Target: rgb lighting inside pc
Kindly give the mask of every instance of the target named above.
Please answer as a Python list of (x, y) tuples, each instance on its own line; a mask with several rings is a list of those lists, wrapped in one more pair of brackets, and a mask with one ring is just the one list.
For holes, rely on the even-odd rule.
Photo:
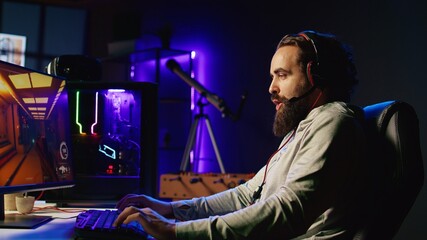
[(140, 110), (141, 99), (140, 92), (127, 89), (108, 88), (110, 89), (77, 89), (72, 97), (74, 123), (73, 125), (75, 142), (79, 143), (83, 139), (87, 139), (88, 153), (92, 153), (92, 169), (89, 169), (90, 174), (101, 175), (115, 175), (138, 176), (140, 172), (140, 153), (141, 149), (140, 142), (141, 115)]

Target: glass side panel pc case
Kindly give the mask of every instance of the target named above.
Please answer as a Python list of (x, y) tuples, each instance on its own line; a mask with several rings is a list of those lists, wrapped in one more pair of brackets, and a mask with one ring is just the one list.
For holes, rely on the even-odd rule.
[[(76, 182), (84, 181), (85, 185), (77, 186), (75, 194), (91, 195), (95, 193), (99, 197), (110, 195), (122, 195), (126, 193), (143, 191), (149, 192), (155, 188), (157, 149), (157, 84), (149, 82), (136, 82), (124, 81), (120, 82), (94, 81), (68, 81), (68, 85), (72, 139), (75, 161)], [(83, 198), (91, 196), (80, 196)]]

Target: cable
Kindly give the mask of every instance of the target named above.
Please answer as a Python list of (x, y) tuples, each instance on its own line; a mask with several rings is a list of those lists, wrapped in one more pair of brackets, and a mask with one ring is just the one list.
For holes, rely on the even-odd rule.
[(86, 211), (86, 209), (62, 209), (55, 206), (47, 206), (45, 207), (34, 207), (32, 211), (32, 213), (39, 211), (48, 210), (53, 210), (66, 213), (78, 213)]
[(265, 168), (265, 170), (262, 183), (258, 186), (254, 192), (252, 197), (253, 199), (252, 204), (260, 197), (263, 186), (265, 183), (267, 174), (268, 166), (270, 162), (274, 155), (278, 153), (283, 147), (287, 145), (290, 140), (292, 139), (296, 132), (296, 128), (295, 130), (294, 128), (292, 133), (287, 139), (277, 150), (272, 153), (267, 161)]

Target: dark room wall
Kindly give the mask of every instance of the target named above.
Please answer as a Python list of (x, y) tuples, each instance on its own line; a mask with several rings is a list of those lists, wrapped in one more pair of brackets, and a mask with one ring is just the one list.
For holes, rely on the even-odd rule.
[[(201, 1), (161, 1), (90, 1), (90, 5), (77, 6), (88, 10), (87, 34), (84, 41), (88, 44), (85, 48), (86, 53), (95, 56), (103, 57), (107, 55), (107, 44), (114, 41), (162, 34), (162, 30), (171, 30), (170, 48), (193, 50), (200, 53), (195, 60), (195, 66), (200, 74), (196, 75), (213, 92), (224, 98), (233, 110), (237, 109), (241, 94), (247, 91), (248, 95), (240, 120), (234, 122), (227, 118), (222, 118), (219, 112), (211, 106), (207, 108), (227, 172), (240, 173), (254, 172), (266, 162), (268, 157), (277, 147), (280, 139), (273, 137), (271, 127), (275, 109), (269, 98), (268, 87), (270, 83), (269, 68), (271, 57), (279, 40), (286, 34), (308, 29), (334, 33), (353, 47), (360, 80), (353, 102), (361, 106), (392, 99), (407, 101), (415, 107), (420, 121), (421, 146), (426, 167), (427, 143), (427, 110), (424, 106), (427, 99), (425, 92), (427, 80), (423, 71), (425, 67), (423, 60), (427, 53), (427, 13), (427, 2), (414, 0), (400, 1), (396, 0), (386, 1), (284, 1), (269, 3), (262, 1), (251, 3), (244, 1), (217, 1), (210, 3), (201, 3)], [(426, 239), (427, 233), (424, 220), (427, 216), (427, 192), (424, 187), (395, 239)], [(129, 17), (126, 21), (126, 12)]]

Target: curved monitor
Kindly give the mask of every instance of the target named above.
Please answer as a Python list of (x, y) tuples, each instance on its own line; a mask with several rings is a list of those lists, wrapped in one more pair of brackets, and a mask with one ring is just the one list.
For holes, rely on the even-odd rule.
[(74, 173), (72, 164), (68, 98), (65, 80), (60, 78), (8, 63), (0, 61), (0, 227), (33, 227), (47, 220), (35, 215), (15, 215), (4, 214), (4, 194), (46, 190), (70, 187), (74, 186)]

